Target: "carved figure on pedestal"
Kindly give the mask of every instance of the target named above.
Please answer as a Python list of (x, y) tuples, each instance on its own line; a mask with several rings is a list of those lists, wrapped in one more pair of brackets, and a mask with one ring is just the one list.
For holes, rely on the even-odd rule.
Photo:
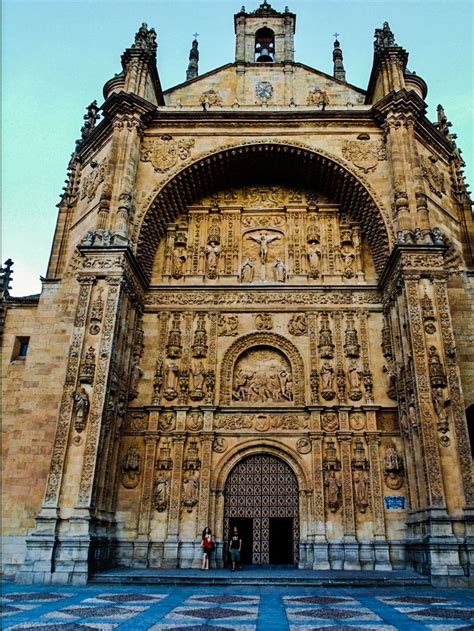
[(280, 235), (269, 236), (266, 231), (261, 231), (258, 237), (249, 234), (246, 238), (251, 239), (260, 245), (260, 251), (259, 253), (260, 257), (260, 261), (263, 265), (266, 263), (268, 251), (268, 246), (272, 241), (280, 239)]
[(123, 486), (129, 489), (135, 488), (138, 484), (141, 471), (141, 456), (138, 448), (136, 444), (132, 443), (123, 458), (122, 463), (122, 474), (121, 479)]
[(360, 367), (356, 361), (352, 360), (348, 368), (348, 376), (350, 388), (349, 395), (350, 400), (358, 400), (362, 397), (361, 386), (361, 377), (362, 371)]
[[(438, 418), (437, 425), (438, 429), (442, 434), (446, 434), (449, 430), (449, 425), (448, 416), (446, 410), (450, 403), (450, 399), (445, 399), (442, 388), (434, 388), (432, 391), (432, 398), (433, 404), (436, 414)], [(446, 440), (441, 443), (446, 446)]]
[(322, 366), (320, 370), (321, 382), (321, 396), (326, 400), (332, 400), (335, 396), (335, 392), (333, 388), (334, 374), (334, 368), (329, 361), (325, 361)]
[(159, 512), (163, 512), (167, 509), (168, 505), (169, 497), (169, 492), (170, 484), (168, 475), (163, 472), (154, 480), (152, 502), (155, 509)]
[(336, 473), (332, 470), (328, 472), (326, 477), (325, 484), (327, 488), (327, 500), (329, 509), (334, 513), (339, 509), (340, 505), (341, 497), (340, 499), (341, 491), (341, 481), (336, 478)]
[(80, 388), (78, 393), (73, 394), (74, 403), (73, 404), (74, 424), (74, 428), (77, 433), (81, 433), (85, 428), (89, 411), (90, 404), (89, 403), (89, 396), (84, 388)]
[(392, 360), (387, 364), (389, 365), (384, 365), (382, 369), (386, 375), (387, 381), (387, 396), (392, 399), (396, 400), (397, 396), (396, 395), (396, 386), (397, 374), (395, 364)]
[(94, 379), (96, 367), (96, 362), (95, 349), (91, 346), (86, 352), (83, 360), (81, 364), (79, 379), (81, 383), (91, 384)]
[(355, 475), (354, 479), (355, 501), (356, 505), (361, 513), (365, 513), (366, 509), (368, 505), (368, 482), (367, 478), (362, 471), (358, 471)]
[(354, 272), (355, 254), (352, 247), (348, 246), (343, 246), (340, 251), (341, 258), (343, 270), (343, 276), (348, 279), (354, 277)]
[(281, 283), (285, 282), (286, 278), (286, 268), (283, 262), (280, 257), (276, 257), (273, 265), (274, 279), (277, 282), (281, 282)]
[(186, 261), (187, 257), (185, 251), (176, 251), (173, 256), (173, 265), (172, 274), (173, 278), (178, 279), (182, 278), (184, 271), (184, 265)]
[(434, 388), (441, 388), (446, 387), (447, 381), (445, 373), (436, 347), (432, 345), (429, 349), (428, 355), (429, 371), (431, 386)]
[(212, 241), (206, 246), (205, 251), (207, 259), (207, 276), (209, 279), (213, 279), (217, 278), (218, 274), (218, 265), (219, 257), (221, 250), (220, 245), (214, 241)]
[(417, 429), (419, 424), (416, 409), (415, 396), (413, 392), (410, 396), (410, 400), (408, 406), (408, 415), (410, 424), (413, 429)]
[(253, 281), (254, 273), (254, 267), (252, 258), (248, 257), (245, 261), (241, 269), (241, 281), (246, 283), (250, 283)]
[(168, 400), (172, 400), (176, 398), (178, 393), (177, 391), (178, 387), (179, 368), (175, 363), (167, 364), (165, 371), (165, 388), (163, 396)]
[(190, 398), (193, 400), (200, 400), (204, 397), (205, 391), (205, 369), (203, 364), (201, 361), (197, 361), (192, 364), (191, 377), (192, 385), (191, 389)]
[(321, 261), (322, 253), (321, 249), (316, 245), (308, 248), (307, 255), (309, 267), (309, 274), (312, 279), (318, 278), (321, 270)]
[(385, 478), (385, 483), (387, 487), (393, 490), (399, 489), (403, 483), (403, 462), (401, 457), (397, 451), (394, 444), (389, 444), (385, 452), (383, 460), (383, 466)]
[(199, 475), (198, 471), (188, 471), (185, 475), (183, 481), (183, 495), (182, 500), (188, 511), (188, 512), (192, 512), (193, 507), (197, 504), (199, 496)]
[(143, 376), (144, 372), (139, 363), (140, 359), (137, 354), (134, 358), (131, 371), (130, 383), (129, 396), (129, 400), (135, 399), (138, 395), (138, 383)]

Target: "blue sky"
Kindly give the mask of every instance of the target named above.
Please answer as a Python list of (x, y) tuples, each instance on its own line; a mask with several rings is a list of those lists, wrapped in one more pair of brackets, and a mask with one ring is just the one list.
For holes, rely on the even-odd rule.
[[(158, 68), (164, 90), (184, 80), (193, 32), (199, 32), (200, 74), (234, 60), (233, 14), (240, 10), (242, 0), (155, 0), (149, 3), (138, 0), (3, 0), (2, 75), (2, 191), (3, 227), (2, 261), (11, 256), (15, 263), (13, 295), (40, 292), (39, 276), (45, 274), (56, 220), (56, 207), (66, 174), (66, 167), (80, 129), (85, 108), (94, 99), (102, 103), (102, 85), (120, 69), (120, 55), (130, 45), (141, 22), (154, 26), (158, 34)], [(424, 78), (428, 85), (428, 118), (436, 120), (436, 104), (443, 103), (467, 165), (468, 181), (474, 185), (473, 128), (473, 2), (450, 0), (363, 0), (273, 0), (272, 6), (281, 11), (286, 4), (296, 14), (295, 59), (332, 75), (332, 33), (339, 32), (348, 82), (366, 89), (372, 62), (374, 29), (389, 21), (397, 42), (409, 52), (408, 67)], [(248, 10), (256, 8), (261, 0), (243, 0)]]

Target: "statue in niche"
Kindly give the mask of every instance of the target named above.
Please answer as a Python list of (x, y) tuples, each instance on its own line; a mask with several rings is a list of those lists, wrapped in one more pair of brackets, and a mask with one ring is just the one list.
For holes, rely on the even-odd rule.
[(135, 443), (132, 443), (123, 458), (122, 463), (122, 475), (121, 479), (123, 486), (129, 489), (135, 488), (138, 484), (141, 471), (141, 456), (138, 447)]
[(446, 410), (450, 403), (449, 399), (445, 400), (442, 388), (436, 388), (432, 390), (432, 395), (433, 405), (438, 418), (438, 428), (442, 433), (446, 433), (449, 429), (449, 424), (447, 415)]
[(175, 363), (167, 364), (165, 371), (165, 386), (164, 397), (168, 400), (174, 399), (177, 395), (178, 382), (179, 372), (179, 368)]
[(246, 238), (251, 239), (260, 245), (260, 261), (263, 266), (266, 262), (268, 251), (268, 246), (272, 241), (277, 240), (281, 238), (279, 235), (269, 236), (266, 231), (261, 231), (258, 237), (249, 234)]
[(234, 371), (232, 396), (234, 401), (245, 401), (265, 403), (293, 401), (293, 384), (291, 368), (287, 360), (272, 349), (258, 348), (247, 352), (237, 363)]
[(354, 271), (355, 255), (352, 247), (345, 244), (340, 250), (340, 254), (342, 262), (343, 268), (343, 276), (347, 278), (352, 278), (354, 275)]
[(276, 257), (273, 265), (274, 281), (284, 283), (286, 279), (286, 268), (283, 262), (280, 257)]
[(367, 478), (362, 471), (358, 471), (356, 476), (354, 479), (355, 499), (357, 507), (358, 507), (361, 513), (365, 513), (366, 509), (368, 505), (368, 482)]
[(322, 383), (322, 390), (329, 391), (333, 389), (334, 369), (330, 362), (325, 361), (322, 366), (320, 372)]
[(320, 248), (316, 245), (312, 246), (314, 247), (308, 248), (307, 255), (309, 266), (309, 271), (310, 277), (314, 279), (318, 277), (320, 273), (322, 252)]
[(387, 448), (384, 455), (384, 473), (396, 472), (400, 472), (402, 469), (402, 461), (394, 445), (390, 444)]
[(73, 400), (74, 428), (77, 433), (81, 433), (85, 428), (87, 420), (90, 405), (89, 400), (89, 396), (84, 388), (80, 388), (78, 393), (73, 394)]
[(138, 397), (138, 383), (143, 376), (144, 372), (139, 363), (140, 359), (139, 355), (135, 355), (132, 366), (130, 379), (129, 400), (134, 399)]
[(352, 390), (360, 390), (361, 381), (360, 376), (362, 372), (360, 367), (355, 360), (352, 360), (349, 366), (348, 371), (348, 375), (350, 386)]
[(173, 278), (178, 279), (182, 278), (184, 271), (184, 267), (187, 257), (186, 253), (182, 250), (179, 250), (174, 253), (173, 258), (173, 267), (172, 274)]
[(392, 360), (387, 364), (389, 365), (384, 365), (382, 369), (386, 375), (387, 381), (387, 396), (392, 399), (396, 400), (396, 386), (397, 374), (395, 364)]
[(188, 511), (188, 512), (192, 512), (193, 507), (197, 504), (199, 496), (199, 474), (197, 470), (187, 471), (183, 480), (183, 496), (182, 500)]
[(220, 256), (221, 249), (220, 245), (216, 241), (212, 241), (206, 246), (205, 251), (207, 259), (207, 276), (209, 279), (213, 279), (217, 278), (218, 274), (217, 272), (218, 268), (219, 254)]
[(199, 400), (204, 397), (205, 385), (205, 378), (206, 374), (203, 363), (200, 361), (198, 361), (193, 363), (191, 371), (191, 378), (192, 384), (191, 395), (191, 399), (195, 400)]
[(415, 396), (413, 392), (410, 397), (410, 400), (408, 406), (408, 413), (410, 424), (413, 429), (416, 429), (418, 426), (418, 421), (416, 408), (415, 397)]
[(428, 357), (429, 371), (431, 386), (434, 388), (441, 388), (446, 387), (447, 381), (445, 373), (440, 358), (439, 354), (435, 346), (431, 345), (429, 348)]
[(153, 486), (153, 504), (155, 509), (159, 512), (165, 511), (168, 505), (169, 493), (170, 484), (168, 475), (162, 472), (156, 479)]
[(250, 283), (253, 281), (254, 271), (253, 259), (249, 257), (245, 261), (241, 269), (241, 281), (245, 283)]
[(328, 472), (325, 482), (325, 486), (327, 487), (327, 492), (328, 506), (331, 512), (336, 512), (339, 508), (340, 504), (341, 482), (336, 477), (335, 472), (332, 470)]

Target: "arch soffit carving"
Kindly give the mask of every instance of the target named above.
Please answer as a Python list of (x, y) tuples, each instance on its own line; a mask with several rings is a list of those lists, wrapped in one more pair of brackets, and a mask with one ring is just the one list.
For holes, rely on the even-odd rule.
[(257, 346), (270, 346), (283, 353), (289, 361), (292, 369), (294, 389), (294, 404), (299, 405), (304, 405), (305, 394), (304, 385), (304, 366), (302, 358), (298, 350), (291, 341), (279, 334), (270, 332), (254, 332), (243, 336), (234, 341), (224, 354), (221, 365), (220, 390), (220, 400), (223, 405), (231, 405), (232, 395), (232, 385), (233, 369), (238, 358), (246, 351)]
[[(355, 183), (366, 195), (369, 208), (372, 207), (374, 212), (368, 214), (375, 219), (380, 229), (374, 232), (372, 247), (378, 249), (378, 253), (374, 251), (374, 260), (380, 274), (389, 253), (389, 247), (395, 240), (391, 215), (389, 210), (369, 182), (344, 159), (325, 150), (302, 143), (273, 139), (260, 141), (255, 140), (224, 145), (198, 155), (190, 162), (184, 166), (180, 165), (171, 171), (166, 178), (149, 193), (137, 209), (131, 231), (131, 239), (139, 259), (149, 259), (145, 265), (146, 271), (150, 271), (157, 245), (164, 232), (157, 221), (153, 221), (155, 213), (160, 218), (159, 204), (169, 187), (175, 184), (181, 184), (181, 180), (189, 174), (198, 171), (201, 165), (212, 162), (216, 163), (219, 156), (234, 155), (236, 151), (277, 147), (280, 150), (288, 150), (300, 156), (305, 153), (312, 157), (326, 159), (341, 179), (348, 175), (352, 177)], [(162, 226), (175, 220), (177, 216), (162, 216)], [(183, 208), (196, 199), (191, 196), (183, 204)], [(367, 206), (361, 210), (361, 220), (365, 218)], [(147, 242), (151, 239), (152, 247), (147, 247)], [(211, 191), (202, 191), (202, 196)], [(172, 204), (174, 209), (178, 204)]]
[(247, 457), (261, 454), (272, 455), (280, 459), (287, 464), (295, 475), (298, 483), (298, 491), (307, 491), (310, 487), (308, 474), (297, 458), (297, 454), (285, 445), (268, 438), (257, 437), (259, 438), (251, 438), (246, 441), (240, 443), (229, 450), (227, 457), (223, 459), (217, 467), (216, 474), (216, 489), (219, 493), (224, 491), (227, 479), (233, 468), (240, 462)]

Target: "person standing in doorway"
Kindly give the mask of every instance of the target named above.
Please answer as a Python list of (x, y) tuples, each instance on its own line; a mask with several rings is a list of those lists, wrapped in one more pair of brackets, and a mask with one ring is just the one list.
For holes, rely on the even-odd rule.
[(202, 565), (201, 570), (209, 570), (209, 561), (211, 552), (214, 550), (214, 543), (212, 539), (212, 533), (210, 527), (205, 527), (202, 533), (202, 537), (201, 546), (203, 549), (203, 554)]
[(231, 571), (235, 571), (236, 567), (240, 566), (240, 557), (241, 553), (242, 541), (238, 533), (238, 529), (235, 525), (229, 543), (229, 552), (232, 566)]

